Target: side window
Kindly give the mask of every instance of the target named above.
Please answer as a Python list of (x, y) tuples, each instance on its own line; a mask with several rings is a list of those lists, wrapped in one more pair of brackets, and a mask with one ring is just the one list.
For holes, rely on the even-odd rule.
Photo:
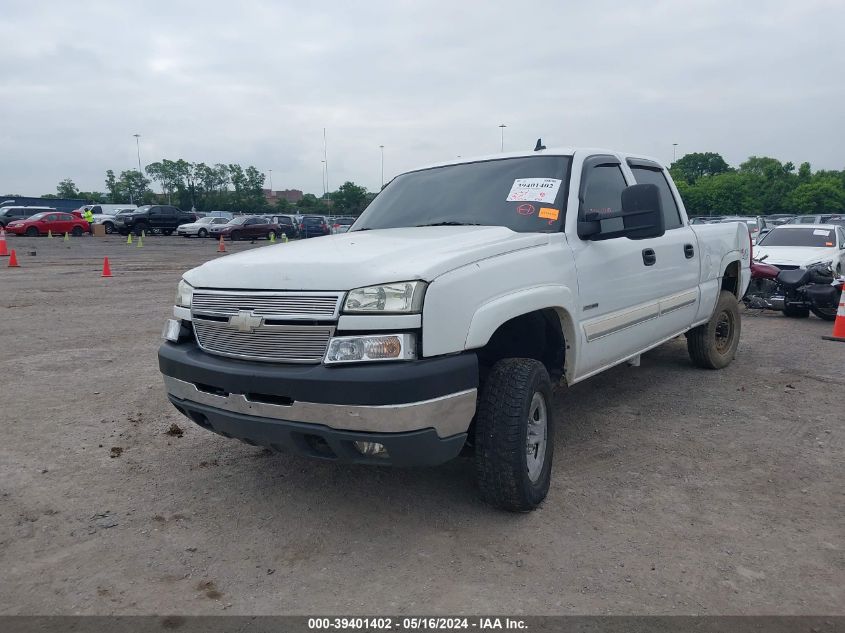
[(102, 214), (102, 208), (99, 206), (94, 206), (91, 210), (92, 213), (95, 214)]
[(176, 213), (176, 209), (172, 207), (162, 207), (162, 215), (169, 217), (173, 217), (177, 215)]
[(161, 207), (156, 206), (152, 206), (149, 212), (150, 217), (157, 217), (162, 215), (161, 211)]
[(54, 222), (59, 220), (59, 218), (58, 214), (51, 214), (46, 217), (47, 222), (48, 221)]
[(665, 225), (665, 230), (680, 228), (682, 225), (678, 207), (665, 176), (662, 170), (645, 168), (631, 165), (632, 171), (638, 184), (653, 184), (657, 186), (660, 192)]
[(604, 214), (614, 213), (621, 210), (621, 193), (627, 187), (623, 174), (619, 165), (599, 165), (591, 168), (584, 181), (582, 212), (596, 212)]

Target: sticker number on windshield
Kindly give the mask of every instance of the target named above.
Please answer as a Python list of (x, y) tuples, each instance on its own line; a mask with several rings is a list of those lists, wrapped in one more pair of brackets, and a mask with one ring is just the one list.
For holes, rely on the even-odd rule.
[(559, 210), (557, 209), (545, 207), (541, 207), (539, 212), (538, 217), (554, 221), (559, 218)]
[(813, 235), (818, 236), (822, 236), (826, 237), (830, 236), (830, 230), (816, 229), (813, 231)]
[(519, 201), (554, 202), (562, 181), (560, 179), (544, 178), (521, 178), (515, 180), (505, 201)]

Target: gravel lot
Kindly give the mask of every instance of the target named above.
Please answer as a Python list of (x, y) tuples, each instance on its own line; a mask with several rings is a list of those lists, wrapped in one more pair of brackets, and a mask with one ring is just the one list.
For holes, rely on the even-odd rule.
[[(160, 330), (171, 309), (176, 283), (184, 270), (217, 256), (212, 240), (150, 237), (140, 249), (116, 237), (60, 239), (9, 237), (23, 268), (0, 268), (0, 374), (0, 422), (0, 614), (297, 614), (460, 613), (585, 614), (845, 614), (845, 419), (843, 412), (845, 345), (821, 340), (832, 325), (817, 319), (789, 320), (776, 313), (746, 314), (737, 362), (720, 373), (692, 368), (682, 338), (643, 356), (641, 368), (619, 367), (556, 395), (558, 430), (552, 489), (543, 508), (523, 516), (492, 511), (476, 500), (470, 461), (461, 459), (436, 469), (402, 470), (339, 465), (274, 454), (208, 433), (179, 415), (165, 399), (156, 359)], [(100, 278), (103, 255), (109, 255), (115, 278)], [(228, 244), (230, 252), (266, 245)]]

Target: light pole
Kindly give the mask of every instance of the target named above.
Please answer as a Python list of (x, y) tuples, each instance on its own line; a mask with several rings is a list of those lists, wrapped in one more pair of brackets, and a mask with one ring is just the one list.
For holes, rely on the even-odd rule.
[(269, 176), (269, 188), (271, 192), (271, 194), (273, 189), (272, 182), (272, 169), (270, 169), (268, 170)]
[(381, 155), (381, 189), (383, 189), (384, 185), (384, 145), (380, 145)]
[(325, 199), (327, 192), (327, 185), (326, 164), (326, 160), (321, 160), (322, 165), (321, 166), (321, 177), (323, 188), (323, 198)]
[[(138, 161), (139, 181), (139, 185), (141, 181), (140, 178), (143, 178), (143, 173), (141, 170), (141, 165), (140, 152), (139, 139), (141, 135), (136, 133), (132, 135), (136, 138), (136, 148)], [(130, 187), (130, 203), (133, 203), (132, 198), (132, 193)]]
[(507, 126), (505, 124), (501, 124), (498, 126), (501, 130), (501, 150), (503, 153), (504, 149), (504, 130)]
[(678, 145), (678, 143), (673, 143), (673, 164), (676, 160), (676, 149)]

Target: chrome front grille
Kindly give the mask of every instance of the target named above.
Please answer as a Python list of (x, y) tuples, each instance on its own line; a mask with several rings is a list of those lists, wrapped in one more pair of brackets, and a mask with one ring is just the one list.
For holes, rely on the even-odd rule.
[[(192, 301), (192, 319), (197, 342), (202, 349), (211, 353), (243, 359), (273, 362), (302, 363), (316, 363), (321, 362), (334, 331), (343, 293), (200, 291), (194, 293)], [(296, 321), (309, 321), (298, 325)]]
[(336, 319), (338, 314), (341, 293), (268, 293), (230, 292), (206, 292), (201, 291), (193, 293), (192, 310), (197, 313), (212, 315), (235, 315), (240, 310), (252, 310), (255, 314), (263, 316), (281, 318)]

